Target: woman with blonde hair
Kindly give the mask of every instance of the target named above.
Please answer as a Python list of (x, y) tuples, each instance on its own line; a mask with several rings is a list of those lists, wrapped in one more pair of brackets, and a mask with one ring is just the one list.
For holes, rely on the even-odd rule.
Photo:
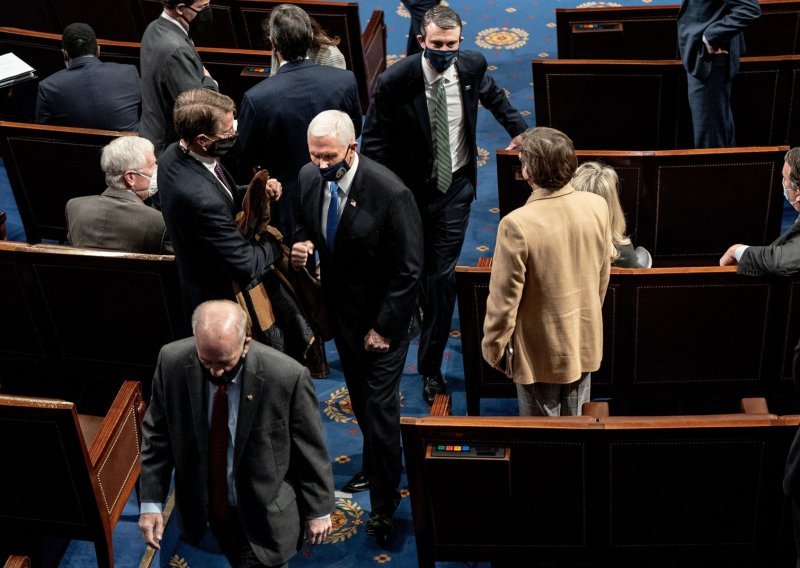
[(636, 252), (629, 237), (625, 235), (626, 223), (618, 193), (618, 177), (614, 169), (597, 162), (585, 162), (578, 167), (570, 183), (576, 191), (587, 191), (603, 197), (608, 205), (609, 219), (613, 243), (616, 249), (616, 255), (612, 260), (612, 266), (623, 268), (638, 268), (642, 267), (639, 263)]

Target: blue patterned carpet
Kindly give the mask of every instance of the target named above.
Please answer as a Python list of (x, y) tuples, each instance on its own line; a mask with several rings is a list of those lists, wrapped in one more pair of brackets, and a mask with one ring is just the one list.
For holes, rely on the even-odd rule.
[[(465, 20), (463, 48), (483, 51), (498, 84), (507, 89), (510, 100), (524, 115), (529, 125), (534, 125), (530, 59), (556, 57), (555, 8), (677, 3), (660, 0), (585, 3), (553, 1), (507, 0), (454, 1), (450, 3)], [(409, 498), (406, 491), (397, 515), (398, 525), (394, 539), (382, 549), (361, 530), (371, 508), (366, 493), (339, 496), (334, 517), (334, 531), (329, 544), (304, 548), (291, 564), (295, 567), (341, 567), (386, 565), (405, 568), (418, 565)], [(508, 145), (508, 136), (487, 111), (479, 113), (478, 136), (480, 159), (478, 197), (473, 206), (466, 242), (461, 257), (461, 264), (473, 264), (479, 257), (491, 255), (494, 247), (497, 209), (495, 150)], [(331, 378), (315, 382), (337, 488), (341, 486), (360, 468), (361, 438), (353, 417), (335, 349), (329, 344), (328, 353), (332, 369)], [(174, 522), (165, 539), (164, 549), (157, 564), (181, 568), (211, 568), (228, 566), (210, 537), (199, 549), (178, 541)], [(384, 10), (388, 32), (389, 63), (403, 57), (409, 21), (407, 13), (399, 1), (360, 0), (362, 25), (374, 9)], [(116, 566), (123, 568), (138, 566), (144, 550), (136, 524), (138, 511), (134, 499), (129, 504), (114, 533)], [(442, 369), (454, 395), (454, 413), (466, 414), (458, 318), (457, 313)], [(425, 415), (428, 410), (421, 397), (420, 379), (416, 372), (416, 347), (412, 346), (401, 386), (405, 415)], [(9, 211), (9, 239), (25, 240), (4, 170), (0, 170), (0, 208)], [(60, 566), (74, 568), (96, 565), (92, 545), (76, 541), (71, 544)], [(516, 414), (515, 401), (485, 401), (481, 409), (484, 414)], [(785, 223), (794, 222), (794, 216), (787, 212)], [(463, 566), (459, 564), (439, 564), (443, 566)]]

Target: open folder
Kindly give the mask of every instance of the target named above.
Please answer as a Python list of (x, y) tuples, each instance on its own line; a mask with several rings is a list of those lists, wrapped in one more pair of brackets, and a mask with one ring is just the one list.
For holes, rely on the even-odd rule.
[(7, 53), (0, 56), (0, 88), (15, 84), (24, 81), (35, 78), (35, 70), (29, 65), (12, 53)]

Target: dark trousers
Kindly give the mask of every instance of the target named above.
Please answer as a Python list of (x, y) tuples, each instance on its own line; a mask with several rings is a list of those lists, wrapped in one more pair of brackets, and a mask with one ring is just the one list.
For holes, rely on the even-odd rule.
[(440, 0), (402, 0), (402, 3), (410, 13), (411, 20), (407, 45), (407, 51), (406, 55), (408, 56), (421, 51), (419, 44), (416, 37), (420, 32), (421, 23), (424, 15), (428, 10), (440, 3)]
[(731, 96), (731, 79), (729, 69), (729, 57), (725, 55), (712, 56), (712, 69), (708, 78), (703, 81), (687, 73), (688, 91), (688, 97), (692, 119), (695, 148), (731, 147), (736, 146), (733, 119), (730, 102)]
[[(230, 519), (222, 522), (210, 517), (209, 524), (212, 532), (217, 540), (220, 549), (230, 564), (232, 568), (262, 568), (268, 566), (260, 562), (247, 539), (245, 531), (238, 516), (236, 509), (234, 509)], [(283, 564), (268, 568), (284, 568), (288, 566), (288, 562)]]
[(400, 502), (399, 486), (402, 466), (401, 446), (399, 385), (408, 349), (408, 341), (393, 341), (387, 353), (376, 353), (364, 351), (363, 344), (351, 344), (338, 334), (335, 341), (340, 358), (353, 410), (363, 435), (363, 471), (370, 483), (370, 499), (373, 512), (391, 516)]
[(452, 185), (446, 194), (440, 194), (433, 189), (426, 200), (418, 199), (424, 234), (424, 266), (422, 284), (422, 321), (418, 360), (418, 370), (421, 375), (428, 376), (441, 372), (441, 361), (450, 332), (456, 296), (455, 269), (464, 241), (472, 202), (474, 198), (474, 188), (466, 173), (469, 165), (454, 173)]

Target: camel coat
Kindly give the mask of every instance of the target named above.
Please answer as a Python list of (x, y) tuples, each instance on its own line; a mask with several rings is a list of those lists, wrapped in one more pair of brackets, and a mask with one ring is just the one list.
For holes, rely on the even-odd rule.
[(525, 385), (536, 382), (565, 384), (579, 380), (581, 373), (598, 370), (602, 357), (602, 304), (609, 281), (610, 262), (614, 249), (609, 226), (607, 205), (602, 197), (588, 192), (576, 192), (570, 184), (556, 191), (542, 189), (534, 192), (524, 206), (508, 214), (499, 224), (489, 292), (482, 345), (482, 355), (493, 367), (499, 367), (509, 341), (513, 339), (513, 381)]

